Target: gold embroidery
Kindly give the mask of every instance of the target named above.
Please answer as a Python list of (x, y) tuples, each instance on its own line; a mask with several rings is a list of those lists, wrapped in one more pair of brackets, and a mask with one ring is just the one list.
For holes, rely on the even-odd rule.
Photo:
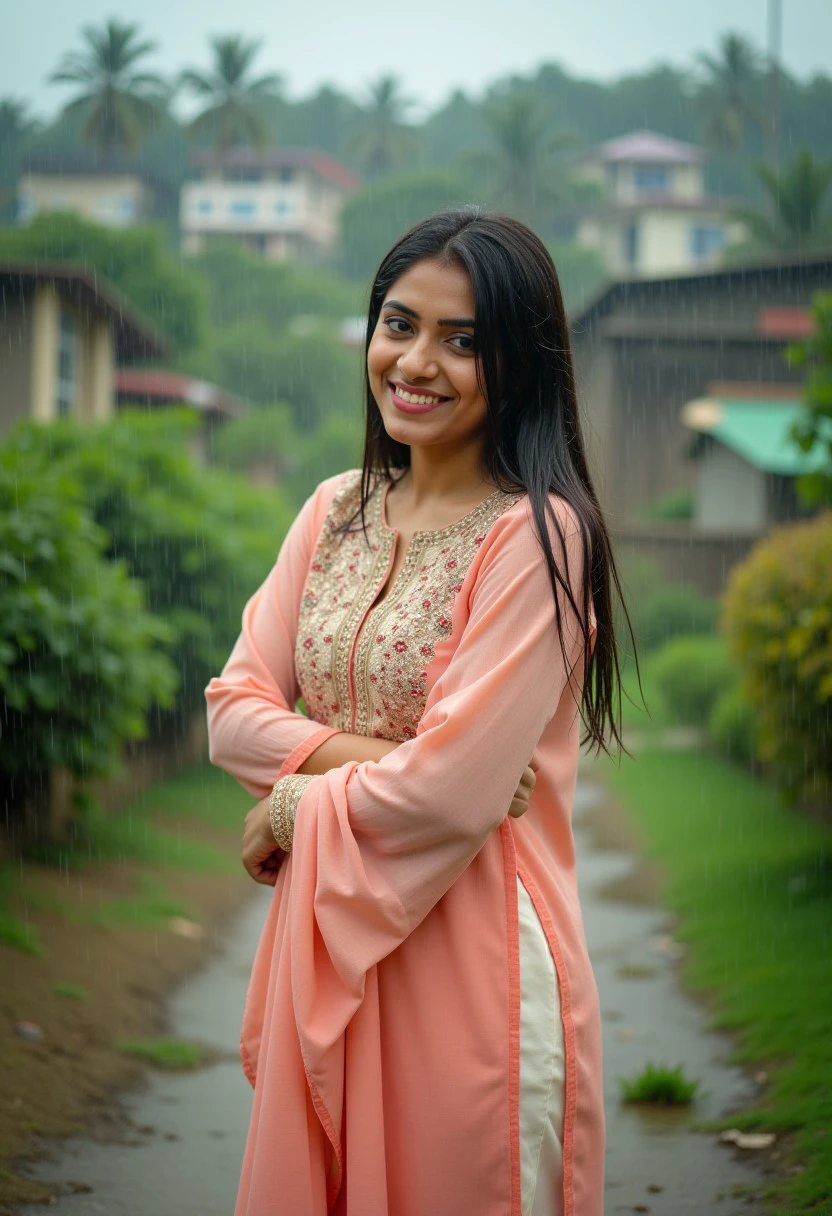
[(270, 823), (275, 840), (282, 851), (288, 854), (291, 850), (297, 806), (302, 795), (312, 779), (312, 775), (302, 774), (289, 774), (276, 782), (270, 797)]
[(439, 531), (415, 531), (396, 580), (381, 603), (372, 608), (389, 574), (396, 534), (384, 524), (383, 509), (387, 483), (378, 483), (367, 507), (367, 539), (361, 532), (340, 538), (333, 530), (352, 515), (359, 505), (361, 470), (354, 470), (332, 502), (310, 568), (300, 609), (296, 650), (297, 679), (312, 719), (356, 733), (401, 741), (414, 736), (427, 699), (426, 671), (437, 643), (451, 633), (453, 602), (480, 544), (503, 511), (518, 500), (515, 494), (496, 492), (457, 522)]

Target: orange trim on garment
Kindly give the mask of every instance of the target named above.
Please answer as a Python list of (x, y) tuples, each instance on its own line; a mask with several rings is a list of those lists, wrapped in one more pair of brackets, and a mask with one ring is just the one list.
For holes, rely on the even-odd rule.
[(574, 1216), (573, 1160), (574, 1156), (574, 1131), (577, 1103), (577, 1077), (575, 1055), (575, 1033), (571, 1010), (571, 1000), (566, 965), (554, 927), (534, 882), (522, 866), (518, 865), (517, 872), (528, 892), (544, 931), (554, 960), (560, 997), (560, 1007), (564, 1038), (565, 1074), (563, 1151), (563, 1182), (564, 1216)]
[(333, 735), (344, 732), (338, 728), (325, 726), (299, 744), (289, 754), (283, 763), (275, 780), (278, 780), (285, 776), (295, 774), (299, 768), (314, 751)]
[(511, 1161), (511, 1216), (522, 1216), (521, 1168), (520, 1157), (520, 1032), (521, 1001), (520, 966), (519, 913), (517, 889), (517, 861), (513, 837), (508, 822), (504, 821), (500, 829), (502, 837), (505, 881), (509, 1010), (508, 1079), (508, 1096)]

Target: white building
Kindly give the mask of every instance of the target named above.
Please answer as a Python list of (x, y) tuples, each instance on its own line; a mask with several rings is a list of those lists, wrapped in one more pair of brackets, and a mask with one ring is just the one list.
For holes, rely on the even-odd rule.
[(726, 203), (705, 193), (704, 177), (705, 149), (648, 131), (636, 131), (601, 144), (579, 157), (574, 168), (577, 181), (599, 187), (599, 200), (585, 205), (576, 218), (575, 239), (579, 245), (599, 251), (611, 275), (654, 275), (706, 267), (717, 263), (725, 247), (743, 237), (743, 226), (728, 218)]
[(329, 253), (336, 240), (338, 215), (347, 196), (359, 186), (359, 179), (344, 165), (324, 152), (289, 149), (271, 149), (263, 151), (237, 147), (219, 161), (212, 152), (197, 154), (193, 163), (200, 176), (184, 185), (181, 192), (180, 223), (185, 253), (199, 252), (212, 239), (234, 237), (271, 260), (314, 260)]
[(17, 203), (18, 223), (27, 224), (39, 214), (70, 211), (89, 221), (111, 227), (124, 228), (153, 219), (159, 215), (170, 192), (163, 184), (135, 167), (115, 164), (105, 165), (92, 155), (77, 154), (64, 157), (33, 157), (24, 167), (18, 184)]

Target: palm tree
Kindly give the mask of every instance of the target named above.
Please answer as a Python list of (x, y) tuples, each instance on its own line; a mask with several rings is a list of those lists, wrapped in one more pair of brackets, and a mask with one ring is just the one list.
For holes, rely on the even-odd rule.
[(205, 135), (210, 137), (217, 153), (222, 156), (235, 145), (244, 144), (260, 146), (268, 141), (270, 131), (257, 109), (260, 102), (274, 99), (283, 81), (279, 75), (271, 73), (252, 79), (250, 75), (252, 63), (262, 45), (261, 40), (246, 41), (241, 35), (213, 38), (211, 42), (214, 58), (213, 69), (208, 75), (192, 69), (181, 73), (180, 84), (206, 101), (206, 106), (188, 126), (188, 133), (195, 138)]
[(139, 61), (157, 48), (155, 42), (138, 39), (138, 25), (111, 20), (103, 27), (85, 26), (81, 33), (86, 44), (85, 50), (66, 53), (49, 78), (51, 82), (80, 84), (83, 90), (62, 110), (65, 117), (82, 116), (81, 137), (83, 141), (98, 147), (107, 159), (120, 152), (131, 155), (160, 118), (166, 95), (166, 87), (161, 77), (155, 73), (134, 69)]
[(760, 124), (760, 91), (763, 74), (762, 58), (752, 43), (739, 34), (728, 32), (720, 38), (718, 56), (701, 53), (697, 57), (702, 73), (699, 82), (698, 100), (704, 114), (705, 138), (716, 148), (723, 151), (736, 151), (744, 145), (749, 126)]
[(368, 177), (378, 177), (406, 163), (414, 151), (414, 133), (405, 123), (406, 112), (414, 105), (412, 99), (401, 95), (395, 76), (383, 76), (370, 86), (367, 104), (362, 109), (359, 131), (352, 141), (352, 150)]
[(485, 105), (484, 116), (491, 138), (491, 148), (478, 159), (490, 182), (489, 193), (493, 204), (534, 225), (551, 218), (553, 210), (564, 195), (565, 173), (561, 182), (557, 182), (556, 155), (571, 142), (567, 135), (552, 130), (551, 120), (540, 107), (535, 97), (520, 86), (515, 88)]
[(756, 166), (755, 172), (767, 193), (768, 209), (741, 208), (734, 212), (735, 217), (747, 225), (754, 245), (773, 251), (789, 251), (832, 244), (832, 212), (825, 204), (832, 178), (832, 160), (824, 162), (816, 160), (809, 148), (798, 149), (791, 163), (778, 172), (765, 165)]

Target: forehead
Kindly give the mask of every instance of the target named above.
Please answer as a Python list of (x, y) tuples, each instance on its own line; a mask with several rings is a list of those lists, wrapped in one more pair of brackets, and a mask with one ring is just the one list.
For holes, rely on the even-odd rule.
[(412, 307), (423, 317), (474, 316), (475, 304), (473, 289), (467, 272), (459, 263), (426, 259), (417, 262), (395, 280), (385, 295), (385, 300), (394, 299)]

